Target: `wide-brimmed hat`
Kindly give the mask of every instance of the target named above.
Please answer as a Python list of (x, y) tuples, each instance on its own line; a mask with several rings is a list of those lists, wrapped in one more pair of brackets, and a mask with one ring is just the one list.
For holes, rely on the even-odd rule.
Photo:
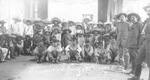
[(4, 20), (0, 20), (0, 24), (3, 24), (7, 22)]
[(113, 26), (113, 23), (111, 22), (105, 22), (104, 25), (109, 25)]
[(90, 29), (91, 33), (97, 32), (100, 33), (104, 31), (102, 29), (95, 27), (97, 28), (93, 28), (91, 31)]
[(122, 13), (118, 14), (116, 18), (119, 19), (121, 15), (125, 15), (123, 16), (127, 17), (127, 14), (125, 13)]
[(25, 23), (29, 21), (29, 22), (33, 23), (34, 22), (33, 18), (25, 18), (24, 20), (23, 18), (23, 23)]
[(33, 23), (36, 22), (40, 22), (42, 20), (39, 18), (33, 18)]
[(135, 16), (139, 22), (141, 19), (141, 17), (136, 13), (131, 13), (129, 14), (128, 15), (128, 20), (130, 21), (131, 16)]
[(12, 19), (19, 22), (21, 21), (21, 18), (18, 16), (14, 16)]
[(69, 31), (70, 34), (72, 32), (70, 28), (69, 27), (65, 27), (62, 29), (64, 32)]
[(150, 8), (150, 3), (149, 3), (144, 7), (143, 8), (147, 13), (147, 9)]
[(72, 23), (75, 24), (75, 22), (70, 20), (69, 22), (68, 20), (68, 24)]
[(58, 32), (61, 32), (61, 29), (58, 27), (53, 27), (52, 30), (53, 33), (56, 29)]
[(111, 38), (109, 34), (106, 34), (102, 37), (106, 40), (110, 40)]
[(88, 19), (87, 17), (83, 19), (83, 21), (84, 23), (87, 19), (89, 23), (90, 20), (91, 21), (89, 17)]
[(79, 24), (76, 24), (76, 29), (84, 29), (83, 25), (81, 23), (77, 23)]
[(52, 18), (51, 22), (54, 24), (55, 21), (57, 21), (59, 25), (61, 22), (61, 20), (59, 18), (55, 17), (53, 18)]
[(45, 19), (41, 20), (42, 23), (47, 24), (51, 24), (51, 21), (47, 20), (48, 19)]

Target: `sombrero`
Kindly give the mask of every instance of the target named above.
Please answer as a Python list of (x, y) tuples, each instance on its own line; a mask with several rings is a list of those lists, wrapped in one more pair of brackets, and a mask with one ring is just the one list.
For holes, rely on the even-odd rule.
[(104, 37), (105, 40), (109, 40), (111, 38), (109, 34), (105, 34)]
[(55, 17), (53, 18), (52, 18), (51, 22), (54, 24), (55, 21), (57, 21), (59, 25), (61, 22), (61, 20), (59, 18)]
[(33, 18), (33, 23), (36, 22), (40, 22), (42, 20), (39, 18)]
[(47, 20), (48, 19), (45, 19), (41, 20), (41, 22), (47, 24), (51, 24), (51, 21)]
[(75, 24), (74, 22), (70, 20), (69, 22), (68, 20), (68, 24), (72, 23)]
[(84, 29), (82, 24), (80, 23), (79, 22), (76, 26), (76, 29)]
[(7, 22), (4, 20), (0, 20), (0, 24), (5, 23)]
[(84, 22), (87, 20), (89, 23), (90, 19), (88, 18), (84, 18), (83, 21)]
[(64, 32), (69, 31), (70, 34), (72, 32), (70, 28), (66, 27), (65, 27), (62, 29)]
[(112, 27), (113, 23), (111, 22), (105, 22), (104, 25), (111, 25)]
[(58, 27), (53, 27), (52, 30), (53, 31), (58, 30), (56, 31), (61, 32), (61, 29)]
[(32, 23), (34, 22), (33, 19), (29, 18), (25, 18), (24, 20), (23, 18), (23, 23), (26, 23), (28, 21)]
[(14, 16), (12, 19), (17, 21), (20, 22), (21, 20), (22, 19), (18, 16)]
[(97, 28), (93, 28), (91, 31), (92, 33), (96, 32), (101, 33), (102, 31), (102, 29), (95, 27)]
[(135, 16), (139, 22), (141, 19), (141, 17), (136, 13), (131, 13), (129, 14), (128, 15), (128, 20), (130, 21), (131, 16)]
[(121, 15), (125, 15), (123, 16), (127, 17), (127, 14), (125, 13), (122, 13), (118, 14), (116, 18), (119, 19)]
[(149, 3), (144, 7), (143, 8), (147, 13), (147, 9), (150, 8), (150, 3)]

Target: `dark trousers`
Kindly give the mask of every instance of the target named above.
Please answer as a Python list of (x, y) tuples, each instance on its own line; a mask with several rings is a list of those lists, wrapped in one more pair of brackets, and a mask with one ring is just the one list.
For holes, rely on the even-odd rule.
[(150, 44), (149, 44), (145, 41), (140, 48), (138, 56), (136, 60), (136, 66), (134, 74), (136, 77), (140, 77), (142, 69), (142, 64), (146, 59), (149, 69), (150, 67), (150, 49), (147, 48), (150, 48), (150, 47), (146, 45), (150, 45)]
[(136, 61), (135, 63), (138, 53), (138, 52), (136, 48), (129, 48), (128, 51), (129, 51), (130, 59), (132, 66), (131, 70), (132, 68), (131, 72), (134, 72), (135, 70), (135, 65)]

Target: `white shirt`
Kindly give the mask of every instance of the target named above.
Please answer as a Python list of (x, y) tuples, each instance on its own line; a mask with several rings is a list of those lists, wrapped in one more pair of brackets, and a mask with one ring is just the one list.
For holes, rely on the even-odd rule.
[[(17, 35), (23, 35), (23, 31), (22, 30), (23, 30), (22, 27), (19, 23), (14, 23), (10, 25), (10, 29), (9, 29), (10, 34), (17, 34)], [(22, 29), (22, 30), (21, 30)]]
[(33, 25), (28, 26), (24, 24), (24, 31), (23, 35), (31, 35), (29, 36), (33, 37)]
[(76, 33), (76, 28), (77, 27), (74, 26), (70, 27), (71, 32), (72, 30), (71, 35), (75, 35)]
[[(79, 53), (83, 50), (82, 49), (78, 44), (76, 49)], [(71, 50), (69, 49), (73, 49), (72, 48), (69, 44), (65, 49), (67, 52)]]

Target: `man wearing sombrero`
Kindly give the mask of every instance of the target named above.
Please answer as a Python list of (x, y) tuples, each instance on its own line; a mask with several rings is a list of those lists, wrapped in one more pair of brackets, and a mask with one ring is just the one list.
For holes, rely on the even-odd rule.
[(6, 22), (4, 20), (0, 20), (0, 35), (5, 34), (6, 33), (6, 29), (4, 25)]
[(129, 60), (129, 54), (128, 56), (127, 51), (126, 42), (128, 34), (129, 24), (126, 20), (127, 20), (127, 14), (123, 13), (119, 13), (121, 14), (118, 14), (117, 18), (119, 21), (116, 26), (117, 34), (118, 35), (117, 38), (117, 44), (119, 53), (118, 56), (119, 61), (122, 62), (123, 60), (123, 63), (121, 63), (124, 68), (123, 72), (124, 71), (126, 70), (128, 66), (127, 67), (127, 63)]
[(127, 47), (129, 52), (130, 58), (132, 65), (132, 69), (130, 73), (129, 71), (129, 74), (133, 74), (135, 69), (135, 60), (137, 57), (139, 47), (140, 49), (141, 43), (140, 45), (141, 41), (140, 43), (141, 35), (141, 33), (143, 29), (143, 25), (140, 21), (140, 19), (141, 19), (139, 15), (135, 13), (132, 13), (128, 14), (128, 20), (130, 24), (130, 27), (128, 32), (127, 43)]
[(72, 21), (68, 21), (68, 26), (71, 30), (71, 32), (72, 30), (71, 35), (75, 35), (76, 34), (76, 30), (75, 23)]
[(30, 35), (28, 36), (33, 37), (33, 33), (34, 35), (33, 30), (32, 20), (30, 19), (24, 19), (23, 21), (24, 23), (24, 27), (23, 36)]
[(51, 26), (54, 27), (62, 27), (59, 25), (61, 22), (61, 20), (59, 18), (55, 17), (54, 18), (53, 17), (51, 21), (53, 25)]
[[(133, 77), (128, 79), (129, 80), (140, 80), (140, 78), (142, 70), (142, 64), (146, 59), (147, 65), (148, 63), (149, 72), (149, 76), (148, 80), (150, 80), (150, 50), (149, 52), (150, 48), (150, 22), (147, 22), (144, 27), (142, 35), (143, 35), (143, 41), (141, 47), (140, 47), (138, 55), (136, 61), (135, 66), (136, 64), (135, 68), (134, 75)], [(150, 4), (148, 5), (144, 8), (147, 13), (149, 14), (150, 12)]]
[(14, 21), (10, 26), (10, 30), (9, 28), (10, 34), (17, 35), (23, 35), (23, 31), (21, 31), (21, 24), (20, 26), (21, 19), (20, 18), (16, 16), (17, 17), (13, 17), (13, 21)]

